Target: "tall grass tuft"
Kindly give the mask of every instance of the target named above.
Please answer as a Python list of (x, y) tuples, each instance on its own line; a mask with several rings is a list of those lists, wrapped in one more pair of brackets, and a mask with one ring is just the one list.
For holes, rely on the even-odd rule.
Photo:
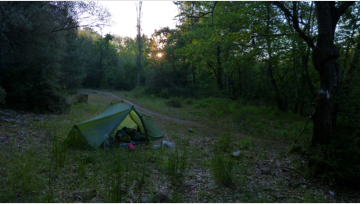
[(66, 160), (67, 153), (68, 147), (63, 143), (59, 140), (55, 134), (54, 132), (53, 135), (53, 140), (52, 151), (52, 155), (54, 162), (55, 168), (60, 168), (64, 167)]
[(186, 148), (182, 148), (182, 153), (180, 153), (177, 147), (176, 150), (170, 154), (168, 158), (165, 161), (165, 167), (170, 178), (171, 183), (175, 185), (178, 184), (182, 184), (186, 167), (187, 164), (186, 159)]
[(226, 186), (230, 186), (233, 184), (234, 176), (234, 170), (235, 162), (231, 159), (220, 154), (216, 153), (215, 154), (212, 158), (210, 163), (211, 167), (212, 176), (214, 179), (216, 183)]
[(116, 155), (117, 157), (114, 164), (112, 164), (111, 169), (111, 170), (108, 175), (107, 184), (104, 185), (108, 185), (108, 202), (113, 203), (119, 203), (123, 202), (123, 196), (125, 189), (124, 190), (125, 186), (122, 183), (123, 175), (125, 172), (124, 173), (123, 158), (121, 153)]

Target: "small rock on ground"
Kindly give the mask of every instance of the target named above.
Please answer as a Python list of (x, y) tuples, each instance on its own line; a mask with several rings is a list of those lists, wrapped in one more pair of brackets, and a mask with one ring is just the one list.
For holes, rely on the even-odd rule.
[(149, 199), (147, 197), (143, 197), (140, 202), (143, 203), (149, 203)]
[(160, 148), (160, 145), (153, 145), (152, 147), (153, 149), (157, 149)]
[(237, 152), (233, 152), (232, 154), (234, 157), (238, 157), (240, 155), (241, 151), (235, 151)]
[(71, 193), (73, 198), (76, 200), (82, 200), (82, 201), (90, 199), (94, 197), (96, 197), (97, 193), (98, 192), (94, 189), (92, 190), (76, 191), (75, 191)]

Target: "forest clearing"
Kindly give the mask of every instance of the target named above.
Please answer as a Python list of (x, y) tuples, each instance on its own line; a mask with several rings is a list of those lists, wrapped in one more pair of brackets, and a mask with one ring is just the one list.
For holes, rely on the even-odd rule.
[(122, 1), (0, 1), (0, 202), (359, 202), (360, 168), (360, 3), (356, 1), (165, 1), (128, 2)]
[[(289, 115), (263, 107), (255, 107), (241, 104), (246, 122), (243, 127), (231, 120), (235, 113), (224, 113), (220, 115), (210, 109), (219, 109), (220, 99), (187, 101), (182, 108), (164, 107), (164, 99), (144, 97), (137, 92), (122, 92), (114, 91), (89, 94), (88, 104), (80, 103), (72, 106), (70, 113), (65, 115), (50, 115), (26, 114), (4, 110), (1, 113), (1, 150), (2, 177), (1, 202), (139, 202), (146, 197), (152, 203), (155, 195), (162, 191), (166, 196), (165, 202), (360, 202), (359, 193), (355, 190), (322, 184), (319, 180), (310, 179), (306, 174), (303, 160), (293, 152), (286, 159), (282, 160), (296, 134), (288, 137), (280, 132), (292, 130), (292, 124), (296, 130), (300, 130), (306, 119), (295, 115)], [(112, 102), (120, 102), (119, 98), (134, 102), (141, 111), (150, 115), (165, 135), (163, 139), (174, 144), (172, 148), (162, 147), (158, 149), (150, 148), (161, 141), (137, 145), (133, 152), (126, 147), (92, 150), (69, 148), (62, 143), (73, 125), (99, 114)], [(266, 126), (268, 130), (280, 133), (278, 138), (267, 139), (266, 132), (262, 126)], [(309, 138), (311, 128), (307, 127), (299, 142), (303, 142)], [(209, 107), (193, 108), (202, 103)], [(240, 150), (240, 155), (234, 157), (232, 153)], [(221, 100), (224, 110), (227, 106), (226, 102)], [(244, 132), (255, 136), (243, 135)], [(262, 123), (258, 126), (259, 117)], [(154, 112), (161, 108), (162, 112)]]

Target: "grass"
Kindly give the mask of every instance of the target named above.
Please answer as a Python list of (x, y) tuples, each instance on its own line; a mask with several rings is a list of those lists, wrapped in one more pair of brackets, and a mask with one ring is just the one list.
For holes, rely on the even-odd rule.
[(174, 186), (179, 186), (183, 185), (183, 181), (186, 167), (187, 163), (187, 160), (186, 147), (183, 147), (181, 152), (180, 153), (178, 148), (175, 149), (175, 151), (171, 152), (169, 156), (165, 159), (164, 164), (166, 170), (168, 175), (169, 175), (170, 181)]
[[(324, 197), (321, 193), (300, 188), (275, 191), (277, 189), (287, 189), (288, 181), (281, 177), (274, 178), (260, 173), (259, 168), (275, 169), (275, 160), (279, 160), (275, 150), (260, 146), (254, 138), (279, 138), (283, 140), (291, 140), (298, 127), (303, 125), (302, 118), (288, 113), (282, 113), (267, 107), (248, 106), (239, 102), (214, 98), (204, 99), (187, 99), (182, 102), (183, 108), (173, 108), (164, 106), (165, 100), (152, 96), (146, 96), (141, 90), (134, 92), (112, 92), (149, 110), (184, 119), (199, 120), (204, 126), (200, 126), (172, 121), (158, 117), (153, 117), (155, 123), (166, 136), (164, 140), (169, 141), (174, 144), (173, 148), (152, 149), (151, 146), (162, 141), (156, 141), (149, 144), (137, 145), (135, 151), (131, 151), (127, 148), (111, 148), (107, 151), (101, 149), (95, 150), (76, 149), (63, 146), (63, 141), (74, 124), (87, 120), (101, 113), (110, 103), (119, 101), (101, 94), (89, 94), (88, 104), (81, 103), (73, 104), (69, 113), (62, 115), (44, 115), (26, 114), (26, 119), (30, 124), (26, 126), (20, 124), (15, 128), (8, 128), (8, 123), (0, 122), (0, 135), (10, 135), (7, 143), (0, 143), (0, 202), (72, 202), (76, 201), (87, 202), (139, 202), (145, 196), (151, 201), (153, 195), (161, 191), (166, 192), (171, 202), (306, 202), (324, 201)], [(75, 198), (72, 192), (95, 190), (95, 196)], [(241, 138), (236, 133), (255, 133), (249, 137)], [(240, 157), (232, 157), (231, 152), (242, 150)], [(188, 128), (192, 128), (194, 132), (189, 132)], [(18, 133), (26, 130), (26, 134)]]
[(231, 186), (234, 182), (234, 169), (235, 161), (225, 156), (218, 153), (216, 153), (212, 158), (210, 164), (211, 162), (211, 165), (212, 175), (215, 181), (216, 182), (225, 186)]

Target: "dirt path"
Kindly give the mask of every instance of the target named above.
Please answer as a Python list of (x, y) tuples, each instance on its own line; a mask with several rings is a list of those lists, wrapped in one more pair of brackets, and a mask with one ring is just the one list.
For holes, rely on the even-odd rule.
[[(116, 95), (111, 93), (102, 91), (97, 92), (123, 101), (135, 106), (138, 109), (142, 112), (152, 117), (154, 116), (160, 118), (160, 119), (174, 122), (183, 123), (187, 124), (191, 126), (206, 127), (215, 131), (219, 131), (219, 130), (213, 127), (209, 127), (197, 121), (185, 120), (178, 118), (169, 116), (151, 111), (142, 107), (137, 104), (131, 102), (124, 99), (122, 99)], [(278, 148), (288, 148), (289, 144), (285, 142), (272, 140), (271, 139), (267, 139), (252, 137), (254, 141), (258, 142), (263, 145), (270, 147), (274, 147), (275, 146)], [(236, 137), (241, 138), (247, 138), (250, 136), (239, 133), (234, 133)]]
[(169, 116), (159, 113), (154, 112), (149, 110), (142, 107), (137, 104), (131, 102), (124, 99), (122, 99), (114, 94), (108, 92), (98, 91), (100, 93), (110, 96), (119, 100), (123, 100), (123, 101), (135, 106), (135, 107), (141, 111), (141, 112), (153, 117), (153, 116), (158, 117), (162, 119), (171, 121), (175, 122), (184, 123), (189, 125), (193, 125), (201, 127), (205, 127), (204, 125), (199, 122), (195, 121), (188, 120), (184, 120), (182, 119)]

